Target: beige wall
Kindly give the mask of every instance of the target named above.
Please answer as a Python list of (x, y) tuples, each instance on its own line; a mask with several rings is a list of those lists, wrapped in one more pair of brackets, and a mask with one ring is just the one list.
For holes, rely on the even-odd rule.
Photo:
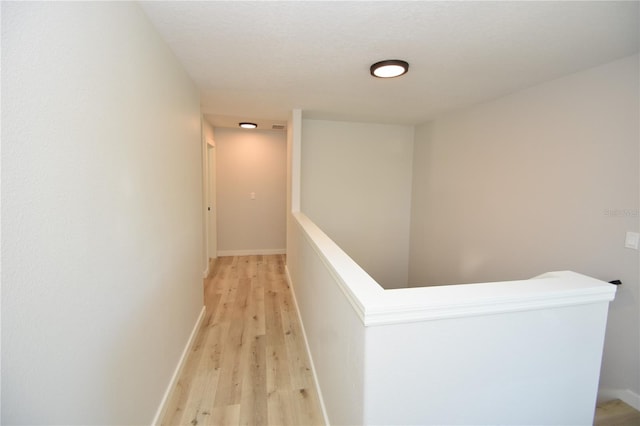
[(150, 424), (203, 305), (202, 294), (202, 264), (201, 147), (199, 97), (190, 79), (135, 2), (71, 3), (2, 2), (2, 424), (84, 424)]
[[(217, 205), (218, 255), (284, 253), (286, 249), (286, 175), (287, 145), (285, 132), (219, 128), (215, 128), (217, 175)], [(255, 199), (251, 199), (250, 193), (255, 193)]]
[(415, 144), (409, 282), (413, 286), (523, 279), (552, 270), (572, 270), (604, 280), (620, 279), (624, 282), (611, 306), (607, 334), (601, 387), (630, 390), (640, 394), (639, 267), (638, 251), (624, 248), (625, 232), (639, 230), (639, 139), (638, 55), (540, 85), (468, 110), (450, 114), (417, 128)]
[(386, 288), (407, 287), (411, 175), (413, 142), (413, 126), (406, 126), (326, 121), (304, 119), (302, 129), (301, 210), (344, 250), (381, 285)]

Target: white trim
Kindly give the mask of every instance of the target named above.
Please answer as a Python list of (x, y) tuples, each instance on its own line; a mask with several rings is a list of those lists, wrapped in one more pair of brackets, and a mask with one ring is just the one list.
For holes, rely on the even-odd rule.
[(217, 257), (232, 256), (236, 256), (259, 255), (267, 255), (286, 254), (286, 248), (282, 248), (280, 249), (256, 249), (234, 250), (217, 250)]
[[(398, 323), (455, 318), (537, 310), (605, 302), (613, 300), (616, 288), (608, 288), (605, 284), (593, 286), (588, 281), (589, 277), (581, 276), (584, 287), (576, 286), (568, 286), (576, 273), (568, 271), (552, 272), (546, 278), (479, 284), (468, 284), (464, 285), (387, 290), (377, 305), (366, 306), (365, 325), (384, 325)], [(399, 290), (403, 293), (392, 293)]]
[(312, 354), (302, 318), (300, 312), (294, 288), (287, 265), (285, 265), (285, 274), (289, 287), (291, 290), (295, 308), (301, 327), (306, 349), (308, 355), (315, 384), (323, 416), (324, 424), (329, 426), (328, 415), (321, 390)]
[(603, 388), (598, 390), (598, 401), (601, 402), (607, 401), (615, 399), (619, 399), (636, 409), (640, 411), (640, 395), (636, 393), (629, 389), (621, 389)]
[(207, 265), (206, 269), (203, 272), (203, 279), (205, 279), (209, 276), (210, 270), (209, 261), (208, 260)]
[(206, 307), (203, 306), (191, 332), (191, 333), (172, 376), (168, 386), (165, 392), (151, 424), (154, 426), (159, 425), (165, 414), (170, 396), (172, 395), (177, 384), (181, 373), (185, 365), (187, 357), (190, 352), (195, 341), (195, 338), (199, 330), (206, 313)]

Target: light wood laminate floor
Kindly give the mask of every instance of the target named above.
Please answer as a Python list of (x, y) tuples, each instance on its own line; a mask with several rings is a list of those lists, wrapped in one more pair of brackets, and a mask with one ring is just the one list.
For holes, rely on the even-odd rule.
[(283, 255), (222, 257), (213, 262), (213, 270), (205, 284), (206, 316), (173, 394), (170, 398), (162, 425), (324, 425), (302, 333), (290, 290), (285, 277)]
[(594, 426), (640, 426), (640, 412), (622, 401), (618, 399), (606, 402), (597, 405), (594, 422)]

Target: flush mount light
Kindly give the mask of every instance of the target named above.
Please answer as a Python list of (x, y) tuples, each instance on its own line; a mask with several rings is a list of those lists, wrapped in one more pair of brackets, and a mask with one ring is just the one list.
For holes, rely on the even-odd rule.
[(248, 129), (254, 129), (258, 127), (256, 123), (248, 122), (240, 122), (239, 125), (241, 128)]
[(371, 65), (370, 70), (371, 75), (375, 77), (382, 78), (391, 78), (400, 76), (408, 72), (409, 65), (406, 61), (400, 60), (384, 60)]

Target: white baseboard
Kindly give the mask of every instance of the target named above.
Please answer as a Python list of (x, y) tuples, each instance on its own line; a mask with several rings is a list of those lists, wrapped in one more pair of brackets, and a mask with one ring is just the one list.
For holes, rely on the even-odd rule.
[(322, 393), (320, 387), (313, 359), (302, 318), (300, 312), (290, 274), (287, 266), (285, 264), (285, 273), (287, 281), (293, 297), (294, 304), (298, 318), (300, 322), (303, 336), (307, 353), (309, 357), (311, 369), (313, 376), (323, 416), (324, 424), (329, 425), (328, 417)]
[(640, 395), (628, 389), (619, 389), (603, 388), (598, 390), (598, 401), (606, 401), (614, 399), (619, 399), (636, 409), (640, 411)]
[(257, 249), (235, 250), (220, 250), (216, 253), (218, 257), (229, 256), (237, 256), (260, 255), (268, 255), (285, 254), (287, 249), (283, 248), (281, 249)]
[(209, 276), (210, 270), (209, 262), (207, 262), (207, 266), (205, 270), (203, 272), (203, 279), (205, 279)]
[(199, 330), (207, 309), (203, 306), (199, 315), (195, 323), (188, 340), (172, 376), (168, 386), (165, 392), (152, 422), (152, 426), (160, 425), (161, 422), (165, 414), (167, 408), (167, 404), (177, 384), (178, 380), (186, 362), (189, 353), (195, 341), (195, 338)]

